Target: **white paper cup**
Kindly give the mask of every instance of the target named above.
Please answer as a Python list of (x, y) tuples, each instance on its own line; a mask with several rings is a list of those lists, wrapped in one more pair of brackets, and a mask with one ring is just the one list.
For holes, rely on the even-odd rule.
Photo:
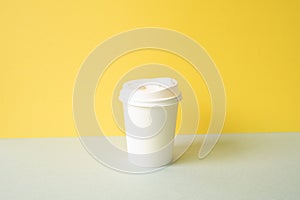
[(148, 167), (157, 167), (165, 165), (172, 161), (173, 147), (173, 142), (175, 133), (178, 103), (182, 98), (175, 79), (168, 78), (157, 78), (153, 79), (143, 79), (130, 81), (124, 84), (119, 97), (123, 104), (124, 117), (126, 136), (127, 148), (129, 161), (139, 166)]

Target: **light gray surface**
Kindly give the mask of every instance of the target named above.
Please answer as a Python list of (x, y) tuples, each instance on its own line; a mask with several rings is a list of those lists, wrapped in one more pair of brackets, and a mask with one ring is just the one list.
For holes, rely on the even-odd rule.
[(191, 148), (174, 164), (160, 171), (149, 174), (134, 175), (117, 172), (100, 164), (87, 153), (77, 138), (25, 139), (0, 139), (0, 199), (6, 200), (11, 199), (73, 199), (170, 199), (174, 200), (181, 199), (209, 199), (213, 200), (224, 199), (300, 199), (300, 193), (300, 133), (275, 133), (257, 134), (223, 134), (219, 142), (211, 154), (203, 160), (198, 160), (196, 155), (202, 138), (198, 138)]

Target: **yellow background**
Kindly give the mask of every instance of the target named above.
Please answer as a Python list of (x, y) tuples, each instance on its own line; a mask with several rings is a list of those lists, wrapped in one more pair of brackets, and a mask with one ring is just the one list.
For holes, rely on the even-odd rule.
[[(0, 77), (0, 137), (57, 137), (76, 136), (72, 112), (72, 92), (75, 79), (81, 64), (91, 51), (101, 42), (115, 34), (134, 28), (152, 26), (173, 29), (192, 37), (206, 49), (217, 65), (224, 81), (227, 94), (227, 116), (223, 133), (300, 131), (300, 96), (299, 92), (300, 80), (300, 58), (299, 54), (300, 40), (300, 2), (295, 0), (275, 1), (263, 1), (255, 0), (246, 2), (237, 0), (221, 1), (179, 1), (173, 0), (153, 1), (41, 1), (35, 0), (22, 1), (1, 1), (0, 12), (0, 22), (1, 26), (0, 49), (1, 56), (0, 63), (1, 70)], [(129, 66), (153, 60), (167, 63), (169, 55), (153, 52), (137, 52), (135, 56), (124, 58), (118, 64), (130, 63)], [(170, 58), (168, 65), (174, 64), (177, 58)], [(208, 124), (209, 112), (204, 118), (204, 122)], [(204, 100), (204, 108), (208, 101)], [(197, 95), (201, 97), (201, 91)]]

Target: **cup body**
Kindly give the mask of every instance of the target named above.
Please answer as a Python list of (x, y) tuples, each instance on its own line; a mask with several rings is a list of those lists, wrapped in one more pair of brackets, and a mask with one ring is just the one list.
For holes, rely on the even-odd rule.
[(165, 165), (172, 161), (173, 148), (173, 144), (175, 133), (176, 123), (178, 104), (177, 103), (170, 105), (146, 107), (124, 104), (124, 119), (125, 125), (128, 156), (129, 161), (139, 166), (148, 167), (157, 167)]

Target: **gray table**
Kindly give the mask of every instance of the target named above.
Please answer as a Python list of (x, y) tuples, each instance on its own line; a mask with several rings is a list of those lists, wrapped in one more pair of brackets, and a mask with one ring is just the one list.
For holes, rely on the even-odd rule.
[(78, 138), (0, 139), (0, 200), (19, 199), (65, 199), (173, 199), (209, 199), (213, 200), (224, 199), (300, 199), (300, 133), (256, 133), (254, 134), (223, 134), (218, 144), (210, 155), (203, 160), (197, 160), (197, 152), (203, 136), (199, 136), (187, 153), (172, 165), (154, 173), (138, 175), (127, 174), (114, 171), (102, 165), (90, 156), (82, 146)]

